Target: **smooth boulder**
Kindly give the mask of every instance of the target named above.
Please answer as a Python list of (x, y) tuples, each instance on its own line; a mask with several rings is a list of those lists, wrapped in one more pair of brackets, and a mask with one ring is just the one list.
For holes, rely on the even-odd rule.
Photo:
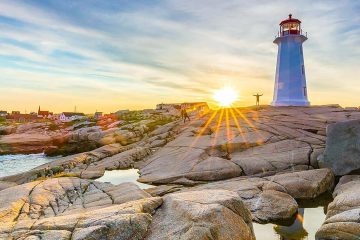
[(340, 122), (332, 124), (327, 127), (327, 136), (326, 147), (323, 155), (319, 159), (319, 165), (322, 167), (327, 167), (332, 169), (336, 175), (341, 176), (355, 171), (360, 170), (360, 120), (353, 120), (351, 121)]
[(204, 190), (202, 191), (194, 191), (170, 194), (165, 197), (163, 205), (159, 208), (155, 214), (146, 240), (180, 239), (184, 240), (191, 239), (206, 240), (210, 239), (217, 240), (239, 239), (246, 240), (255, 240), (250, 213), (243, 203), (240, 197), (234, 192), (223, 190)]

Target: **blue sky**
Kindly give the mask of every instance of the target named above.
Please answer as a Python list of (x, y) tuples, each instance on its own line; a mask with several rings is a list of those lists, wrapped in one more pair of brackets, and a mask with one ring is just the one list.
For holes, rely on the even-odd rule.
[(240, 0), (216, 1), (212, 0), (126, 1), (34, 1), (1, 0), (0, 5), (0, 97), (0, 109), (36, 110), (38, 105), (53, 111), (70, 111), (76, 106), (80, 111), (89, 112), (100, 110), (107, 112), (125, 108), (135, 109), (152, 108), (158, 102), (210, 101), (214, 91), (224, 85), (230, 85), (240, 93), (239, 105), (253, 105), (252, 93), (264, 92), (263, 103), (270, 103), (272, 96), (277, 48), (272, 42), (278, 29), (278, 24), (290, 13), (301, 20), (304, 31), (308, 32), (308, 41), (304, 43), (305, 62), (310, 101), (314, 104), (338, 103), (344, 106), (360, 106), (360, 78), (360, 1), (250, 1)]

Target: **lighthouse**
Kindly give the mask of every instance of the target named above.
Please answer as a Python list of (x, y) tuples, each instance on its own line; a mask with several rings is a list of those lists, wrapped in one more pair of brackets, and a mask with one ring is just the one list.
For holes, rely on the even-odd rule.
[(308, 106), (311, 104), (308, 100), (303, 52), (302, 44), (307, 40), (307, 37), (302, 34), (301, 21), (292, 17), (291, 13), (288, 18), (280, 23), (280, 32), (273, 42), (278, 45), (277, 65), (276, 68), (275, 82), (273, 100), (271, 105), (276, 106)]

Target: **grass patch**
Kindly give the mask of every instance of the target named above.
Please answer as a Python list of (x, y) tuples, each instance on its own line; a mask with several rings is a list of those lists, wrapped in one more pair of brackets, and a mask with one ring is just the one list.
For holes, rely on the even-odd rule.
[(174, 120), (170, 117), (168, 118), (164, 118), (158, 119), (154, 121), (147, 124), (146, 125), (148, 129), (149, 133), (150, 132), (154, 130), (159, 126), (160, 126), (164, 125), (173, 121)]

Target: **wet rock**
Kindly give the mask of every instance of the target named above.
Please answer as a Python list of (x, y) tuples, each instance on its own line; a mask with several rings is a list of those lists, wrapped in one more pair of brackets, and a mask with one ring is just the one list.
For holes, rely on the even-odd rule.
[(321, 227), (316, 234), (316, 239), (328, 239), (330, 240), (335, 239), (354, 240), (359, 239), (360, 233), (360, 175), (344, 175), (340, 180), (335, 189), (333, 193), (334, 200), (329, 204), (325, 222)]
[(327, 128), (327, 138), (325, 151), (323, 155), (319, 160), (319, 165), (322, 167), (327, 167), (332, 169), (336, 175), (344, 175), (349, 173), (353, 171), (360, 170), (360, 120), (353, 120), (351, 121), (341, 122), (329, 125)]
[(171, 194), (164, 197), (164, 203), (157, 211), (154, 216), (153, 221), (150, 226), (149, 233), (145, 239), (149, 240), (160, 239), (219, 239), (241, 239), (246, 240), (255, 238), (253, 231), (250, 212), (246, 208), (241, 200), (236, 193), (224, 190), (204, 190), (202, 191), (195, 191)]
[(131, 183), (126, 183), (114, 186), (109, 184), (84, 180), (76, 178), (59, 178), (29, 183), (5, 189), (0, 192), (0, 238), (33, 239), (40, 237), (44, 239), (69, 239), (70, 235), (78, 239), (85, 239), (90, 236), (98, 236), (98, 239), (131, 239), (143, 239), (151, 221), (153, 212), (162, 202), (161, 198), (154, 198)]

